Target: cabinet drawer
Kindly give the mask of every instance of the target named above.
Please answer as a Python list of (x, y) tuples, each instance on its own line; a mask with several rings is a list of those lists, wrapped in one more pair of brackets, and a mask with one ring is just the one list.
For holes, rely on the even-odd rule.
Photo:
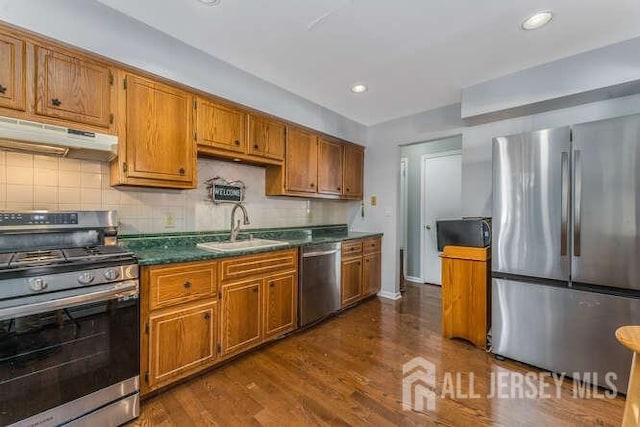
[(150, 310), (208, 297), (214, 297), (217, 293), (217, 267), (215, 263), (208, 262), (204, 263), (182, 264), (177, 266), (163, 267), (152, 267), (149, 274), (150, 284)]
[(362, 240), (351, 240), (342, 242), (342, 258), (347, 258), (359, 256), (362, 254), (362, 248), (363, 244)]
[(270, 273), (297, 269), (297, 249), (273, 252), (257, 255), (251, 255), (231, 258), (220, 261), (220, 278), (223, 283), (247, 277), (266, 274)]
[(363, 250), (365, 255), (368, 254), (377, 253), (381, 251), (381, 238), (379, 237), (376, 237), (372, 238), (368, 238), (363, 240)]

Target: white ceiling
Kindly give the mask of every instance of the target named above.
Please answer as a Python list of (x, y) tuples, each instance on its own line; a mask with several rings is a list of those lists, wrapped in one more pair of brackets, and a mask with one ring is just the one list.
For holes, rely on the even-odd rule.
[[(458, 102), (461, 88), (556, 59), (631, 38), (640, 36), (640, 0), (270, 0), (221, 0), (220, 6), (207, 6), (196, 0), (98, 0), (103, 3), (195, 47), (268, 81), (363, 124), (368, 125)], [(522, 20), (538, 10), (552, 10), (556, 15), (551, 24), (539, 30), (526, 32), (519, 27)], [(371, 90), (361, 95), (352, 94), (349, 89), (353, 83), (365, 82)]]

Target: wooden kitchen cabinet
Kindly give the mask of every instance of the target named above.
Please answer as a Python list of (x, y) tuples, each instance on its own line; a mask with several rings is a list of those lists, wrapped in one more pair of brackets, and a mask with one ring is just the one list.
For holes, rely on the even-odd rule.
[(359, 300), (362, 294), (362, 280), (363, 276), (362, 257), (355, 257), (357, 258), (347, 259), (342, 261), (341, 295), (341, 302), (343, 308)]
[(195, 368), (201, 367), (211, 363), (217, 356), (216, 348), (217, 312), (217, 300), (203, 303), (198, 303), (150, 315), (149, 320), (149, 364), (147, 378), (148, 387), (154, 388), (160, 385), (172, 382), (193, 372)]
[(369, 237), (371, 238), (347, 240), (342, 243), (342, 272), (341, 295), (342, 308), (351, 305), (380, 291), (381, 287), (381, 237)]
[(342, 194), (343, 144), (333, 142), (325, 138), (320, 138), (318, 144), (318, 192), (324, 194), (333, 194), (338, 196)]
[(248, 155), (259, 157), (267, 158), (279, 161), (283, 161), (285, 152), (286, 128), (285, 124), (273, 119), (253, 114), (249, 114), (249, 121)]
[(317, 188), (317, 171), (318, 153), (317, 134), (294, 127), (290, 127), (287, 134), (286, 143), (286, 175), (285, 188), (290, 191), (308, 193), (315, 193)]
[(363, 198), (364, 155), (364, 149), (358, 146), (351, 144), (346, 144), (344, 148), (343, 175), (343, 196), (346, 198), (360, 200)]
[(112, 185), (135, 185), (170, 188), (196, 188), (196, 147), (193, 136), (192, 127), (193, 96), (186, 91), (152, 80), (132, 74), (126, 74), (123, 81), (121, 101), (119, 107), (126, 121), (124, 128), (120, 134), (117, 162), (112, 162), (111, 175)]
[(262, 329), (262, 308), (263, 279), (255, 279), (222, 286), (222, 328), (221, 343), (223, 356), (248, 349), (261, 343), (263, 338)]
[(294, 272), (289, 272), (284, 274), (271, 276), (264, 279), (265, 294), (264, 311), (264, 330), (265, 338), (281, 335), (295, 329), (297, 321), (297, 274)]
[(0, 33), (0, 108), (6, 108), (23, 111), (25, 110), (25, 43), (21, 40), (4, 33)]
[(197, 115), (197, 119), (196, 132), (199, 149), (206, 150), (211, 149), (209, 153), (214, 154), (218, 150), (238, 154), (246, 154), (247, 146), (246, 132), (247, 128), (247, 115), (245, 111), (235, 107), (221, 103), (212, 101), (202, 97), (198, 97), (196, 105)]
[(107, 128), (114, 122), (111, 107), (111, 86), (114, 80), (113, 73), (109, 66), (80, 55), (63, 53), (55, 50), (35, 45), (35, 77), (36, 81), (35, 96), (35, 114), (66, 120), (77, 123)]

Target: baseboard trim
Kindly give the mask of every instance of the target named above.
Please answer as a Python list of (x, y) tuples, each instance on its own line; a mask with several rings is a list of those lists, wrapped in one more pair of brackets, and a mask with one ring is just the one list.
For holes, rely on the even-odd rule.
[(412, 282), (420, 283), (424, 283), (424, 281), (422, 278), (405, 275), (405, 279)]
[(376, 294), (378, 295), (376, 296), (383, 298), (393, 300), (398, 300), (402, 298), (402, 296), (400, 292), (390, 292), (382, 290)]

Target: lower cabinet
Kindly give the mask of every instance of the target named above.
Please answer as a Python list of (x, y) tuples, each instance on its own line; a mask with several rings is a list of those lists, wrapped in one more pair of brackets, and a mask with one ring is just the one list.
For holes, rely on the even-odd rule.
[(347, 307), (367, 297), (375, 294), (381, 290), (381, 237), (373, 237), (371, 238), (349, 240), (342, 243), (341, 296), (341, 303), (342, 307)]
[(261, 320), (261, 305), (263, 288), (261, 278), (222, 286), (222, 354), (226, 355), (239, 352), (261, 343), (263, 338)]
[(297, 328), (298, 268), (297, 248), (260, 254), (225, 258), (218, 261), (183, 263), (143, 267), (141, 277), (141, 370), (143, 379), (141, 389), (143, 395), (212, 366), (224, 359), (237, 355), (266, 341), (278, 338)]
[(216, 336), (218, 312), (217, 301), (210, 301), (200, 304), (192, 304), (187, 307), (171, 310), (156, 315), (152, 314), (149, 318), (149, 344), (150, 364), (148, 372), (148, 381), (149, 387), (153, 387), (157, 384), (167, 383), (180, 377), (198, 367), (209, 364), (217, 358), (217, 340)]

